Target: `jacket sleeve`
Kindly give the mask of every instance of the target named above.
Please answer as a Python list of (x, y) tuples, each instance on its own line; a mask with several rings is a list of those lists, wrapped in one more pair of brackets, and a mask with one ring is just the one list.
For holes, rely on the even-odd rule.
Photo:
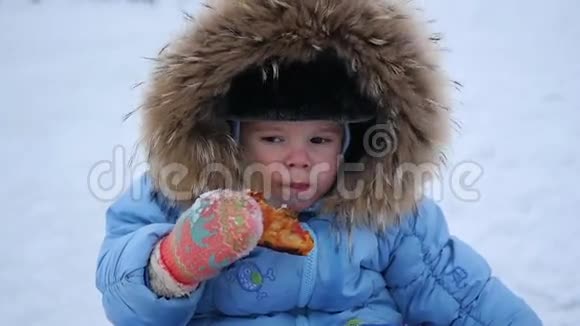
[(116, 325), (185, 325), (192, 318), (203, 290), (203, 284), (193, 293), (188, 297), (167, 299), (157, 296), (150, 288), (148, 282), (147, 267), (151, 253), (158, 240), (171, 231), (174, 225), (167, 211), (152, 191), (149, 177), (145, 174), (125, 193), (109, 207), (106, 213), (106, 234), (100, 250), (96, 274), (96, 286), (102, 294), (102, 304), (108, 319)]
[(492, 275), (488, 263), (468, 245), (455, 237), (450, 236), (445, 218), (441, 210), (433, 201), (425, 199), (416, 213), (405, 220), (389, 236), (384, 238), (381, 251), (389, 255), (382, 260), (389, 266), (384, 270), (384, 276), (392, 294), (408, 325), (426, 324), (433, 325), (512, 325), (533, 326), (542, 324), (539, 318), (524, 301), (513, 293), (498, 279)]

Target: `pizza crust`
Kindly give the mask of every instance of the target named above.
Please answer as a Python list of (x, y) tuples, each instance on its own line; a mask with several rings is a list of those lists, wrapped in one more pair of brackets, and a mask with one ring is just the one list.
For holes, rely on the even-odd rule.
[(254, 191), (249, 191), (248, 194), (258, 202), (262, 210), (264, 228), (262, 236), (257, 244), (277, 251), (304, 256), (308, 255), (314, 246), (314, 242), (309, 232), (302, 227), (299, 222), (297, 213), (285, 207), (275, 208), (268, 204), (265, 200), (262, 193)]

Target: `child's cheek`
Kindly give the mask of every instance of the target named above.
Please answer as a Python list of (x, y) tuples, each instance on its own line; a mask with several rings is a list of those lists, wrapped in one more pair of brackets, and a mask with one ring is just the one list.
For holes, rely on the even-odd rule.
[(317, 189), (316, 191), (318, 195), (320, 195), (328, 191), (331, 186), (333, 185), (336, 178), (337, 172), (337, 165), (325, 161), (323, 170), (317, 172), (313, 170), (312, 173), (317, 175), (311, 175), (311, 180), (317, 180)]
[(253, 161), (257, 163), (265, 164), (266, 165), (274, 163), (279, 160), (282, 154), (274, 148), (270, 148), (262, 146), (261, 147), (255, 148), (253, 152)]

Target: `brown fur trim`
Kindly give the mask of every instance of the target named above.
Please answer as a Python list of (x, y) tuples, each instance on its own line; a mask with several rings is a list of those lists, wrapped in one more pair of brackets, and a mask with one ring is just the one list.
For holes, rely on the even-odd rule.
[[(362, 0), (223, 0), (211, 2), (186, 33), (167, 47), (159, 57), (143, 107), (144, 120), (143, 141), (147, 151), (153, 180), (167, 197), (188, 206), (201, 192), (221, 187), (242, 188), (242, 153), (229, 134), (228, 124), (215, 116), (216, 97), (227, 92), (232, 77), (248, 67), (265, 63), (272, 57), (290, 61), (307, 61), (326, 49), (334, 49), (349, 71), (356, 74), (360, 92), (373, 99), (380, 107), (378, 123), (389, 136), (391, 149), (382, 153), (363, 156), (364, 172), (346, 171), (334, 190), (325, 201), (325, 209), (337, 214), (337, 221), (350, 226), (364, 226), (382, 230), (414, 207), (421, 193), (422, 183), (415, 180), (417, 169), (427, 168), (432, 171), (439, 165), (443, 147), (447, 143), (450, 123), (446, 91), (450, 83), (439, 68), (435, 40), (423, 30), (425, 25), (406, 7), (408, 1)], [(338, 190), (340, 185), (352, 190), (358, 181), (363, 183), (362, 195), (347, 199)], [(228, 172), (227, 180), (217, 174), (206, 173), (217, 164)]]

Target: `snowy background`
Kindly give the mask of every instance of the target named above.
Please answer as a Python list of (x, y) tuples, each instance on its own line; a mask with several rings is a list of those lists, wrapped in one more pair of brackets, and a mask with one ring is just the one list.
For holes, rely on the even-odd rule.
[[(0, 325), (107, 325), (94, 282), (96, 258), (104, 227), (104, 209), (132, 176), (123, 166), (128, 163), (139, 131), (137, 118), (122, 122), (123, 115), (139, 105), (141, 91), (131, 86), (146, 79), (152, 64), (142, 57), (153, 57), (169, 38), (183, 28), (181, 9), (195, 9), (195, 4), (170, 0), (159, 6), (109, 0), (95, 1), (42, 0), (36, 6), (25, 0), (0, 0), (0, 168), (1, 174), (0, 200), (4, 222), (0, 230)], [(451, 231), (481, 251), (501, 278), (535, 308), (547, 325), (577, 325), (580, 320), (580, 247), (574, 239), (580, 232), (580, 215), (576, 204), (580, 203), (580, 132), (577, 128), (580, 123), (580, 22), (577, 18), (580, 6), (577, 0), (534, 1), (483, 1), (419, 0), (415, 3), (425, 6), (427, 17), (437, 19), (433, 27), (444, 33), (445, 58), (449, 73), (465, 86), (454, 95), (456, 116), (462, 127), (456, 134), (444, 186), (466, 167), (483, 172), (471, 187), (480, 194), (476, 201), (466, 201), (464, 192), (457, 194), (450, 186), (440, 193), (441, 203), (448, 215)], [(90, 172), (115, 171), (102, 180), (105, 187), (117, 182), (110, 190), (95, 192)]]

